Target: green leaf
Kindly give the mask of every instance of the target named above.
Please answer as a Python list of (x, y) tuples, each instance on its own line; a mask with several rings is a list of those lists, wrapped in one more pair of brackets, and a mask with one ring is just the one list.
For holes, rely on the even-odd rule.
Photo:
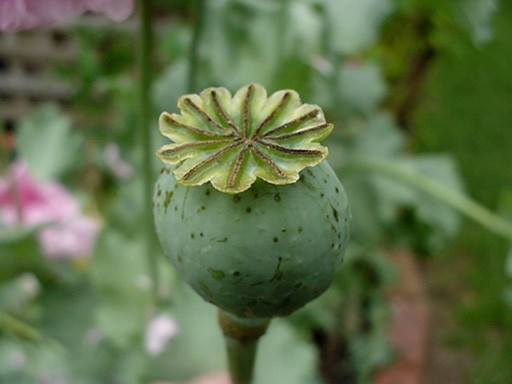
[(170, 112), (178, 112), (177, 103), (180, 96), (186, 93), (187, 87), (186, 81), (189, 69), (186, 61), (182, 59), (173, 63), (155, 82), (154, 91), (155, 108), (154, 109), (156, 117), (162, 110), (167, 110)]
[[(346, 145), (342, 147), (336, 142), (332, 145), (329, 160), (333, 166), (342, 171), (345, 164), (355, 158), (396, 158), (402, 154), (405, 146), (405, 139), (403, 134), (398, 128), (391, 115), (384, 113), (380, 113), (369, 116), (367, 121), (361, 122), (358, 118), (350, 122), (346, 129), (354, 133), (344, 141)], [(382, 204), (381, 197), (386, 191), (380, 191), (372, 178), (365, 174), (358, 173), (346, 176), (340, 175), (348, 194), (353, 215), (352, 231), (354, 239), (361, 239), (366, 245), (383, 241), (385, 229), (382, 222), (387, 220), (387, 226), (392, 218), (396, 220), (396, 204), (389, 205)], [(401, 189), (393, 193), (399, 192), (399, 196), (405, 192), (406, 196), (400, 199), (410, 201), (410, 189)]]
[(57, 346), (46, 343), (41, 343), (35, 344), (4, 337), (0, 343), (0, 382), (5, 383), (30, 384), (43, 382), (58, 383), (63, 383), (68, 382), (69, 376), (68, 356), (63, 349)]
[(340, 80), (339, 87), (342, 100), (349, 111), (357, 113), (369, 114), (376, 110), (382, 100), (386, 95), (387, 87), (380, 70), (379, 66), (371, 62), (357, 62), (345, 61), (340, 70)]
[(281, 17), (278, 21), (278, 25), (287, 26), (280, 31), (284, 34), (280, 43), (282, 54), (289, 56), (295, 56), (307, 60), (321, 53), (323, 27), (322, 18), (312, 5), (305, 1), (284, 1), (282, 7), (285, 7), (280, 12)]
[[(199, 63), (201, 68), (199, 83), (205, 87), (214, 84), (221, 84), (230, 89), (236, 89), (250, 82), (257, 82), (275, 89), (292, 88), (301, 92), (309, 87), (306, 75), (311, 68), (310, 64), (314, 57), (321, 55), (323, 32), (322, 19), (314, 6), (306, 2), (298, 1), (268, 2), (253, 1), (222, 0), (207, 3), (207, 19), (204, 26), (201, 42)], [(262, 66), (261, 58), (265, 58), (265, 62)]]
[[(460, 226), (460, 217), (457, 211), (435, 198), (410, 185), (389, 178), (384, 175), (377, 175), (370, 176), (376, 198), (376, 211), (383, 225), (390, 225), (398, 219), (397, 215), (401, 208), (410, 208), (418, 220), (428, 226), (425, 242), (429, 250), (437, 249), (456, 234)], [(452, 159), (446, 156), (436, 155), (425, 155), (413, 157), (402, 157), (393, 161), (396, 167), (415, 174), (419, 174), (434, 182), (462, 195), (462, 185)], [(415, 236), (418, 237), (421, 233), (418, 228), (412, 227), (416, 232)]]
[(498, 11), (498, 1), (494, 0), (464, 0), (458, 7), (461, 23), (470, 31), (473, 41), (477, 44), (481, 44), (490, 41), (493, 37), (494, 32), (492, 23), (494, 14)]
[[(400, 220), (399, 213), (409, 208), (417, 222), (404, 227), (399, 227), (401, 241), (405, 240), (407, 231), (411, 232), (410, 236), (415, 242), (420, 238), (419, 234), (424, 232), (425, 242), (429, 249), (438, 248), (458, 231), (460, 222), (458, 213), (447, 205), (419, 190), (414, 186), (381, 174), (354, 173), (341, 178), (351, 199), (351, 206), (354, 218), (353, 227), (354, 238), (361, 238), (365, 242), (375, 242), (382, 241), (384, 235), (390, 238), (389, 230)], [(462, 193), (462, 185), (453, 160), (445, 155), (404, 156), (405, 138), (390, 115), (382, 113), (370, 117), (364, 126), (356, 125), (354, 129), (356, 133), (345, 150), (345, 155), (334, 160), (340, 170), (353, 160), (362, 159), (362, 161), (384, 161), (397, 168), (409, 173), (418, 174), (455, 192)], [(419, 225), (427, 226), (427, 231), (420, 231)]]
[(361, 331), (354, 337), (350, 341), (350, 349), (353, 356), (353, 364), (355, 365), (358, 378), (358, 383), (372, 383), (372, 378), (377, 368), (381, 367), (390, 362), (392, 355), (392, 348), (389, 341), (389, 304), (385, 299), (381, 292), (373, 294), (367, 294), (366, 312), (363, 315), (369, 324), (367, 332)]
[(512, 247), (511, 247), (508, 253), (507, 257), (507, 261), (505, 267), (505, 271), (507, 275), (511, 278), (512, 278)]
[(147, 309), (149, 302), (151, 281), (147, 275), (147, 265), (144, 256), (144, 247), (142, 242), (126, 237), (114, 231), (108, 231), (100, 239), (91, 268), (90, 277), (93, 284), (99, 295), (99, 302), (95, 312), (97, 322), (101, 330), (114, 344), (124, 348), (128, 347), (133, 340), (141, 337), (147, 318)]
[(286, 320), (278, 319), (274, 319), (272, 322), (266, 335), (264, 335), (260, 342), (255, 370), (255, 384), (282, 383), (307, 384), (320, 384), (321, 382), (317, 369), (318, 363), (317, 364), (318, 355), (313, 344), (294, 329), (289, 324)]
[(413, 136), (416, 148), (425, 152), (449, 152), (456, 158), (470, 195), (482, 203), (494, 208), (503, 187), (511, 184), (511, 168), (503, 165), (512, 163), (512, 137), (510, 133), (512, 125), (512, 115), (510, 111), (510, 96), (512, 92), (512, 68), (509, 54), (512, 50), (512, 1), (501, 1), (499, 10), (494, 17), (495, 36), (488, 44), (477, 47), (465, 36), (458, 33), (447, 34), (449, 47), (433, 64), (427, 75), (423, 86), (424, 94), (415, 114)]
[(53, 338), (59, 342), (66, 353), (61, 364), (68, 372), (68, 381), (79, 384), (94, 384), (98, 382), (103, 382), (110, 369), (110, 365), (115, 359), (110, 350), (100, 343), (101, 337), (96, 336), (99, 332), (94, 323), (95, 295), (90, 286), (83, 282), (77, 285), (61, 286), (55, 288), (45, 287), (42, 292), (42, 306), (44, 310), (40, 326), (42, 334)]
[(342, 54), (348, 54), (360, 51), (374, 44), (378, 36), (379, 28), (383, 20), (394, 8), (393, 1), (389, 0), (324, 0), (326, 18), (331, 32), (330, 37), (331, 49), (335, 52)]
[(506, 275), (508, 278), (508, 284), (505, 286), (503, 294), (505, 302), (506, 302), (511, 309), (512, 309), (512, 244), (511, 246), (506, 257), (505, 270)]
[(27, 161), (32, 172), (37, 178), (48, 180), (57, 178), (67, 171), (71, 170), (81, 160), (80, 155), (82, 148), (82, 139), (72, 128), (71, 122), (56, 106), (48, 105), (36, 111), (32, 114), (22, 120), (18, 131), (16, 143), (16, 148), (21, 158)]
[(217, 322), (217, 308), (205, 302), (190, 288), (181, 281), (177, 281), (172, 287), (173, 305), (168, 311), (175, 319), (179, 327), (179, 332), (176, 337), (169, 341), (167, 351), (153, 361), (152, 366), (150, 370), (155, 379), (164, 377), (173, 381), (183, 381), (188, 380), (207, 372), (222, 370), (226, 368), (226, 362), (222, 335)]
[[(207, 15), (200, 52), (204, 77), (201, 83), (205, 87), (211, 84), (222, 84), (229, 88), (237, 88), (249, 82), (257, 82), (268, 85), (273, 69), (278, 63), (277, 47), (278, 41), (277, 25), (274, 18), (279, 7), (276, 2), (266, 2), (223, 0), (212, 2), (207, 2)], [(265, 65), (261, 65), (261, 57), (265, 57)]]
[(40, 227), (32, 228), (28, 228), (19, 226), (13, 227), (5, 227), (0, 222), (0, 245), (7, 244), (24, 240), (35, 235), (41, 229)]
[(386, 113), (379, 113), (370, 116), (363, 127), (359, 131), (357, 136), (348, 149), (352, 156), (371, 157), (377, 157), (390, 158), (399, 156), (404, 152), (406, 141), (404, 135), (399, 129), (391, 115)]

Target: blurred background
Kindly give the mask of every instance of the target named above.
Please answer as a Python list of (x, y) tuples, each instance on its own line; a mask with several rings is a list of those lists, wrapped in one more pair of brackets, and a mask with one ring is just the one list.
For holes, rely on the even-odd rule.
[[(178, 96), (212, 86), (224, 86), (232, 92), (251, 81), (261, 83), (271, 93), (282, 88), (296, 89), (304, 102), (319, 104), (336, 129), (327, 142), (330, 161), (347, 191), (353, 214), (352, 240), (345, 260), (328, 292), (290, 317), (276, 320), (262, 343), (256, 374), (257, 384), (282, 383), (462, 383), (509, 384), (512, 380), (512, 257), (510, 229), (494, 230), (492, 214), (469, 203), (468, 197), (512, 224), (512, 2), (495, 0), (155, 0), (151, 16), (153, 26), (151, 144), (155, 151), (165, 140), (159, 136), (157, 118), (162, 111), (175, 112)], [(146, 162), (137, 121), (138, 35), (138, 10), (122, 24), (94, 14), (22, 32), (0, 32), (0, 383), (126, 383), (183, 382), (225, 367), (222, 337), (216, 325), (215, 310), (185, 287), (149, 234), (144, 193), (148, 172), (156, 176), (161, 164), (155, 157)], [(156, 255), (148, 255), (146, 243), (152, 242)]]

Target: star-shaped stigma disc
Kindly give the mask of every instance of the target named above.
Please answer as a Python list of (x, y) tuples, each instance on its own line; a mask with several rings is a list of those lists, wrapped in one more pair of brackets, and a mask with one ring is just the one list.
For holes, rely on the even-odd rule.
[(327, 148), (318, 143), (333, 130), (332, 124), (326, 123), (323, 113), (317, 105), (302, 104), (298, 94), (292, 90), (281, 90), (268, 97), (264, 87), (257, 84), (250, 84), (241, 88), (233, 96), (226, 88), (207, 88), (199, 94), (185, 95), (178, 100), (179, 114), (162, 113), (160, 120), (160, 132), (174, 142), (161, 147), (157, 152), (157, 156), (165, 163), (176, 165), (174, 175), (182, 185), (191, 186), (201, 185), (210, 181), (216, 190), (232, 194), (241, 192), (249, 188), (257, 178), (279, 185), (290, 184), (298, 180), (300, 171), (306, 167), (316, 165), (326, 158), (328, 152)]

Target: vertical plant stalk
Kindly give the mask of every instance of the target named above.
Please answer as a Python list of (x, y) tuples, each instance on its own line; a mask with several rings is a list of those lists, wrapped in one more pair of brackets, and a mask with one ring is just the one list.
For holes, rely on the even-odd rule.
[(232, 384), (251, 384), (253, 381), (253, 375), (257, 349), (259, 338), (264, 335), (271, 319), (243, 319), (225, 312), (221, 310), (218, 317), (219, 323), (223, 333), (226, 345), (229, 371), (231, 378)]
[[(0, 174), (4, 172), (4, 171), (8, 169), (9, 161), (9, 151), (10, 147), (9, 142), (9, 133), (6, 127), (4, 127), (0, 132)], [(1, 122), (3, 125), (3, 120), (0, 120), (0, 124)]]
[(154, 237), (152, 213), (152, 200), (154, 176), (152, 169), (152, 160), (153, 156), (152, 141), (152, 123), (151, 119), (152, 105), (151, 87), (152, 81), (152, 70), (151, 65), (152, 61), (153, 39), (152, 14), (152, 0), (138, 0), (139, 30), (138, 64), (139, 68), (138, 93), (137, 91), (139, 111), (138, 128), (142, 152), (141, 169), (143, 176), (143, 214), (144, 216), (143, 225), (146, 244), (146, 251), (150, 276), (152, 281), (153, 299), (157, 302), (159, 281), (157, 262), (156, 242)]
[(7, 128), (2, 128), (2, 131), (0, 133), (0, 175), (5, 172), (9, 189), (9, 192), (15, 205), (17, 222), (21, 225), (23, 222), (23, 208), (21, 202), (21, 196), (19, 192), (19, 188), (14, 169), (10, 167), (10, 162), (12, 154), (11, 152), (12, 150), (10, 143), (9, 133)]
[(197, 76), (199, 69), (199, 51), (200, 41), (202, 36), (205, 19), (205, 9), (206, 7), (205, 0), (194, 0), (194, 11), (196, 18), (190, 47), (188, 71), (187, 86), (187, 93), (193, 93), (197, 91)]

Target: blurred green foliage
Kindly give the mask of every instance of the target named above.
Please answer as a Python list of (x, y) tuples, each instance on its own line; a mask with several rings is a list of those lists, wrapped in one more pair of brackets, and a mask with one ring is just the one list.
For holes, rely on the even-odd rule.
[[(355, 166), (362, 160), (381, 162), (440, 184), (452, 192), (464, 193), (462, 178), (470, 193), (493, 208), (511, 181), (510, 156), (510, 67), (508, 63), (512, 7), (492, 0), (359, 0), (219, 0), (212, 2), (158, 1), (156, 14), (169, 18), (165, 28), (157, 31), (154, 78), (155, 150), (161, 143), (155, 120), (162, 111), (175, 111), (178, 96), (210, 86), (223, 86), (233, 90), (249, 82), (259, 82), (271, 92), (283, 88), (297, 89), (304, 102), (319, 104), (336, 129), (329, 141), (331, 163), (337, 171), (349, 195), (354, 219), (351, 247), (332, 287), (326, 294), (288, 319), (276, 320), (262, 343), (256, 376), (257, 384), (278, 383), (313, 384), (324, 382), (370, 383), (376, 370), (394, 360), (386, 329), (390, 314), (385, 293), (397, 276), (384, 251), (391, 247), (410, 248), (422, 256), (461, 249), (448, 243), (459, 232), (460, 218), (456, 212), (415, 187), (374, 172), (359, 172)], [(0, 383), (68, 382), (80, 384), (111, 383), (148, 383), (156, 379), (185, 380), (225, 366), (222, 341), (215, 319), (215, 310), (187, 289), (162, 256), (159, 260), (158, 297), (155, 304), (139, 222), (143, 214), (140, 161), (141, 153), (135, 129), (134, 33), (80, 28), (75, 33), (82, 45), (74, 68), (58, 68), (61, 75), (79, 82), (72, 106), (89, 118), (74, 123), (57, 107), (46, 107), (25, 118), (17, 127), (16, 150), (38, 177), (63, 180), (81, 197), (89, 211), (103, 220), (103, 231), (89, 260), (51, 261), (42, 255), (31, 231), (0, 236), (0, 303), (1, 311), (34, 326), (44, 339), (22, 341), (15, 332), (0, 329)], [(478, 276), (473, 287), (483, 286), (484, 298), (475, 308), (484, 312), (499, 335), (510, 336), (510, 316), (503, 298), (512, 277), (505, 274), (505, 251), (493, 236), (480, 233), (476, 240), (470, 239), (476, 229), (468, 229), (461, 241), (464, 252), (472, 248), (492, 250), (493, 256), (471, 258)], [(478, 365), (468, 382), (508, 384), (512, 346), (504, 342)], [(152, 356), (143, 346), (149, 318), (163, 312), (173, 315), (181, 330), (160, 356)], [(129, 180), (117, 179), (101, 156), (106, 146), (115, 141), (123, 158), (135, 168), (135, 175)], [(339, 347), (330, 357), (331, 370), (320, 372), (320, 350), (332, 342)], [(490, 351), (495, 344), (482, 340), (482, 349)]]
[[(512, 181), (512, 169), (508, 166), (512, 161), (512, 116), (510, 109), (512, 90), (512, 69), (510, 62), (512, 23), (512, 7), (510, 2), (501, 1), (499, 10), (493, 18), (492, 28), (481, 28), (481, 34), (490, 29), (493, 37), (475, 46), (474, 39), (455, 30), (449, 30), (444, 34), (441, 54), (436, 58), (425, 79), (424, 94), (414, 117), (413, 146), (420, 151), (449, 151), (457, 161), (468, 191), (479, 200), (496, 209), (504, 209)], [(512, 327), (512, 307), (504, 301), (504, 289), (509, 291), (512, 276), (504, 274), (504, 266), (507, 261), (507, 250), (511, 245), (472, 225), (467, 225), (455, 243), (443, 256), (456, 258), (463, 267), (467, 290), (476, 293), (476, 298), (457, 310), (457, 318), (466, 327), (458, 333), (467, 344), (472, 345), (481, 357), (468, 375), (468, 383), (506, 383), (512, 375)], [(477, 340), (470, 335), (480, 332), (491, 333), (496, 330), (500, 336), (495, 339), (490, 337)]]

